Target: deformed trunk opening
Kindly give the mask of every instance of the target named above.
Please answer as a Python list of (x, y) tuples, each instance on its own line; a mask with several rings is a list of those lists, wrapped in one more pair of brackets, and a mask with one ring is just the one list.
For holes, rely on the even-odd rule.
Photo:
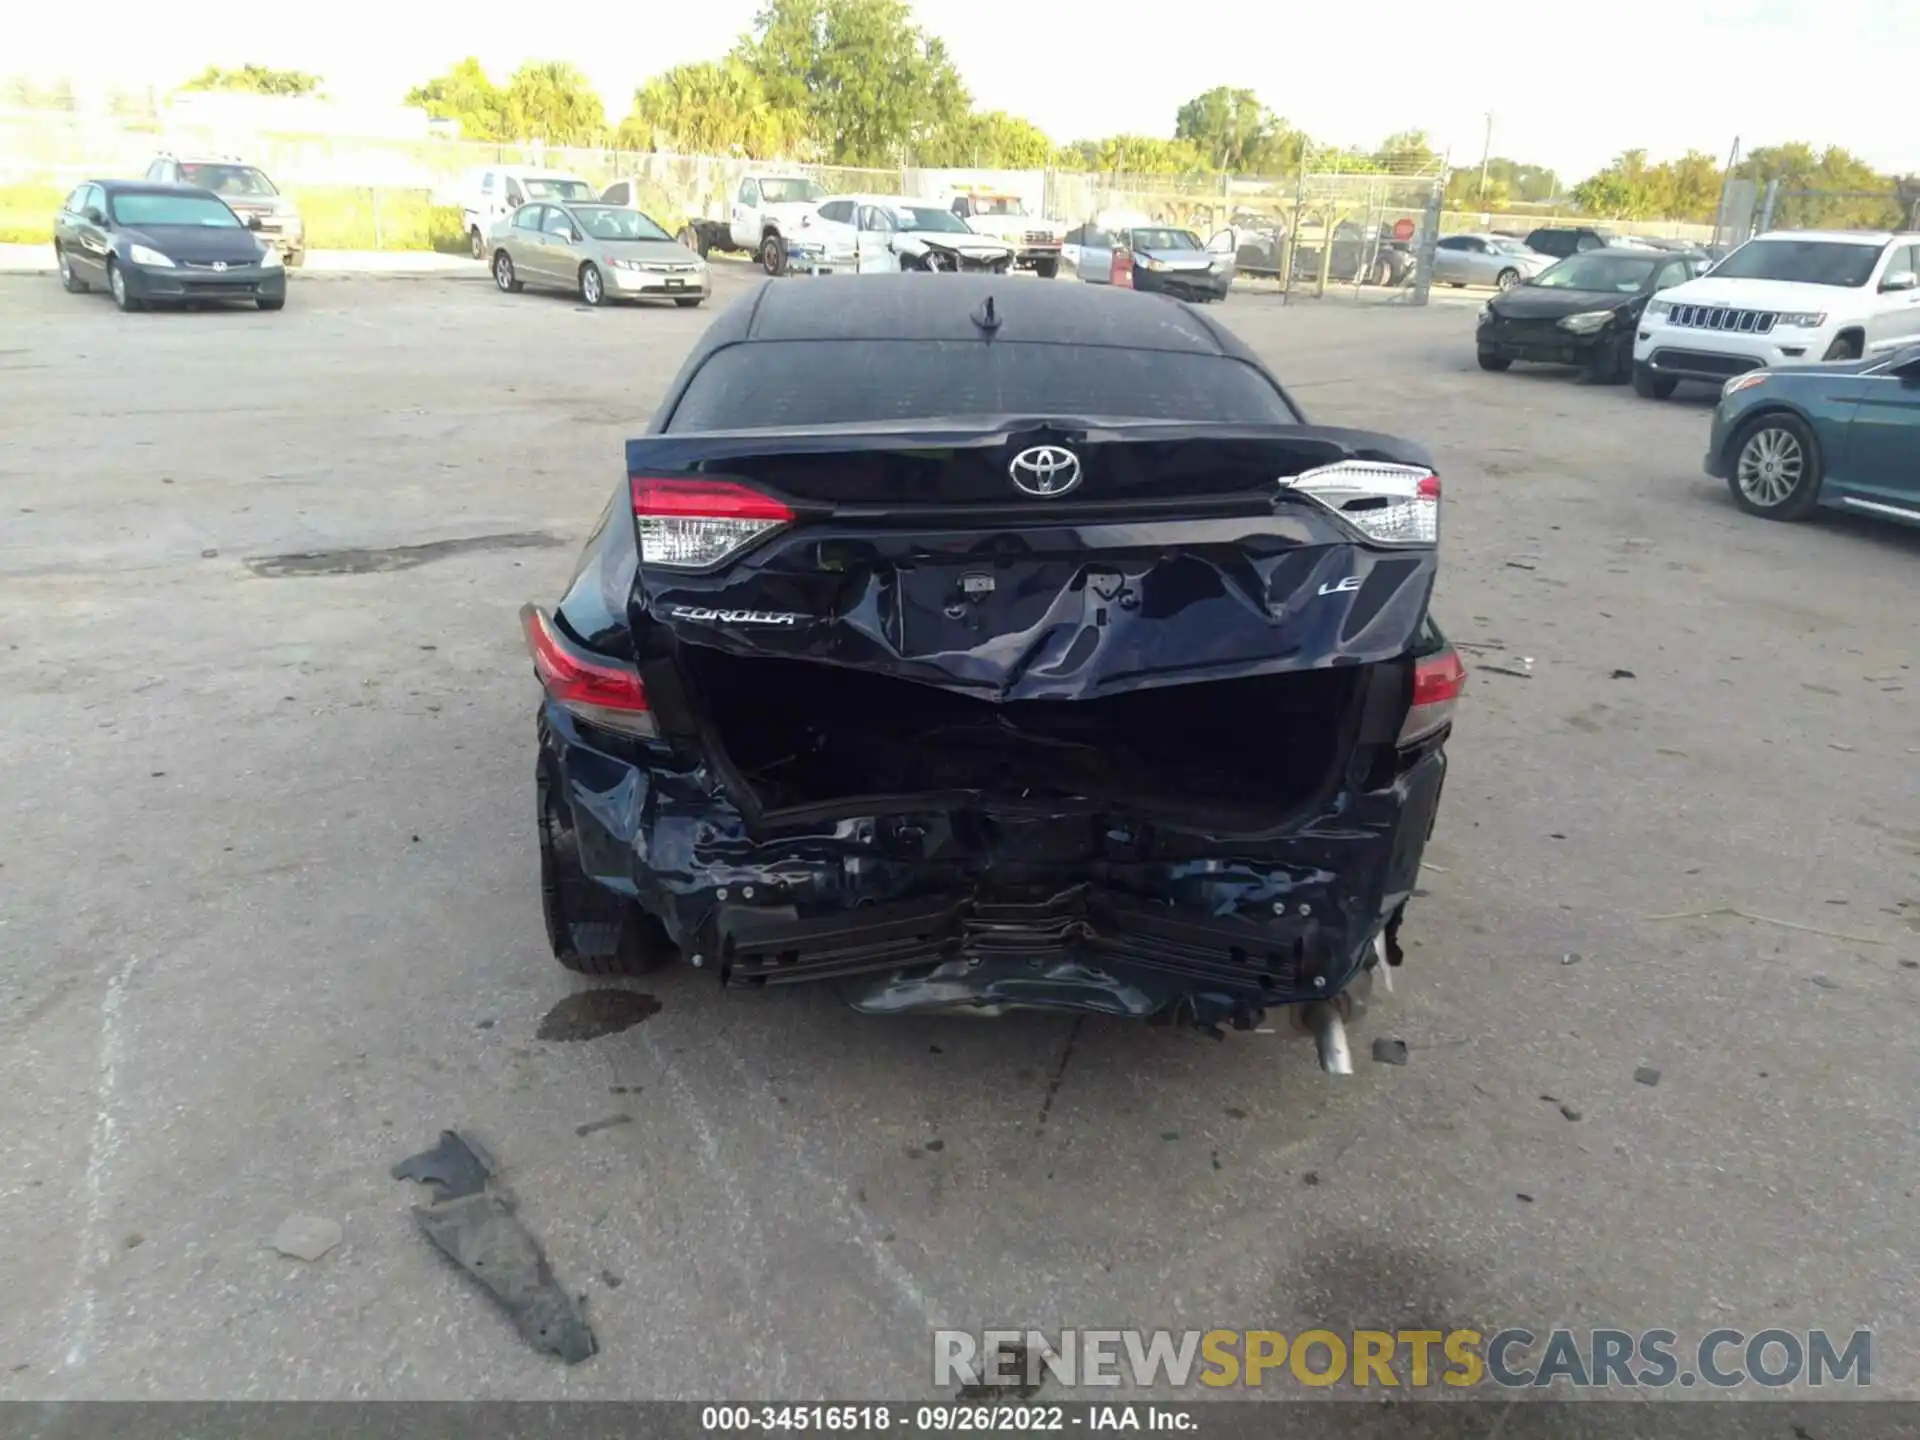
[(1145, 814), (1213, 809), (1245, 816), (1278, 817), (1326, 787), (1351, 746), (1362, 666), (1155, 688), (1085, 701), (1026, 701), (997, 704), (919, 683), (847, 668), (781, 659), (741, 658), (706, 647), (682, 646), (681, 664), (700, 696), (711, 730), (763, 810), (774, 811), (866, 797), (968, 791), (999, 800), (1091, 799)]

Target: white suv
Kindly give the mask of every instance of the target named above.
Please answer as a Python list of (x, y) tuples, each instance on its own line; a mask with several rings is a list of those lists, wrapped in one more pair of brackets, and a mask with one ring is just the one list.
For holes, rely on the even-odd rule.
[(1637, 394), (1666, 399), (1683, 378), (1720, 385), (1735, 375), (1763, 367), (1885, 355), (1920, 342), (1920, 234), (1910, 232), (1774, 232), (1749, 240), (1714, 266), (1706, 275), (1670, 289), (1648, 303), (1635, 337), (1633, 381)]

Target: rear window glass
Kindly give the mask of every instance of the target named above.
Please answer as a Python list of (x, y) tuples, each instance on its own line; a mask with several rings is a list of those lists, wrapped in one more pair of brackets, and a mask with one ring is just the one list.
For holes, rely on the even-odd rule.
[(884, 422), (943, 417), (1014, 414), (1258, 424), (1295, 424), (1300, 419), (1261, 372), (1231, 357), (1135, 349), (1007, 342), (943, 341), (755, 341), (720, 350), (695, 374), (667, 427), (675, 432)]

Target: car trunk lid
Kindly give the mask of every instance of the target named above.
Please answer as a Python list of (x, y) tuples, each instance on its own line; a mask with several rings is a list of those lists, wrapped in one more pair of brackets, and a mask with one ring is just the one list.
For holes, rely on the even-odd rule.
[[(1437, 526), (1438, 484), (1403, 444), (1364, 432), (1315, 427), (1009, 421), (1006, 425), (658, 435), (628, 444), (643, 559), (635, 584), (636, 625), (660, 624), (682, 644), (873, 671), (998, 701), (1087, 699), (1141, 688), (1380, 661), (1401, 655), (1425, 613), (1436, 565), (1435, 531), (1421, 539), (1412, 513)], [(1430, 494), (1398, 499), (1377, 494), (1418, 478)], [(1384, 541), (1378, 533), (1390, 515), (1407, 520), (1407, 532)]]

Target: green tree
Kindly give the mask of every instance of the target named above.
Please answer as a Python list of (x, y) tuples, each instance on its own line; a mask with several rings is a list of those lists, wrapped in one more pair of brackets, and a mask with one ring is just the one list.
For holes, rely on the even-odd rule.
[(1055, 153), (1051, 139), (1035, 125), (1021, 118), (997, 111), (970, 113), (942, 128), (915, 149), (913, 158), (921, 166), (1008, 169), (1035, 169), (1047, 167)]
[(1772, 223), (1781, 228), (1895, 228), (1906, 221), (1897, 181), (1839, 146), (1816, 152), (1811, 145), (1797, 142), (1778, 146), (1757, 148), (1744, 158), (1739, 173), (1760, 183), (1763, 188), (1778, 180), (1780, 193), (1775, 204)]
[(1241, 173), (1251, 170), (1253, 158), (1260, 154), (1273, 129), (1274, 118), (1252, 89), (1218, 86), (1182, 104), (1176, 114), (1174, 138), (1190, 145), (1212, 168)]
[(469, 57), (454, 65), (444, 74), (415, 88), (406, 95), (404, 104), (424, 108), (431, 117), (458, 122), (462, 136), (469, 139), (495, 141), (508, 139), (505, 92), (492, 81), (476, 57)]
[(1059, 168), (1126, 174), (1205, 174), (1210, 168), (1206, 158), (1190, 142), (1177, 139), (1122, 134), (1095, 140), (1081, 140), (1063, 148), (1055, 158)]
[(1394, 174), (1415, 174), (1436, 169), (1442, 158), (1432, 147), (1427, 132), (1418, 129), (1397, 132), (1386, 137), (1371, 155), (1379, 169)]
[(1665, 176), (1663, 218), (1698, 223), (1709, 223), (1715, 218), (1723, 188), (1723, 172), (1719, 161), (1710, 154), (1690, 149), (1681, 159), (1665, 163), (1661, 168)]
[(1608, 167), (1574, 186), (1572, 198), (1583, 212), (1594, 217), (1626, 219), (1660, 218), (1670, 202), (1671, 190), (1670, 176), (1659, 168), (1649, 165), (1646, 150), (1636, 149), (1621, 153)]
[(1297, 171), (1308, 137), (1262, 104), (1252, 90), (1220, 86), (1203, 93), (1182, 105), (1176, 115), (1175, 139), (1188, 143), (1210, 168), (1246, 175), (1284, 175)]
[(890, 166), (968, 114), (971, 100), (943, 44), (914, 26), (904, 0), (770, 0), (735, 53), (758, 77), (773, 106), (806, 114), (811, 137), (827, 160), (840, 165)]
[(507, 86), (504, 98), (504, 122), (509, 139), (540, 140), (555, 146), (590, 146), (602, 143), (608, 130), (602, 101), (579, 69), (565, 61), (528, 61), (517, 70)]
[(632, 109), (613, 140), (617, 148), (649, 151), (661, 148), (684, 154), (740, 155), (755, 159), (797, 155), (806, 145), (807, 118), (801, 111), (775, 106), (758, 74), (737, 56), (673, 67), (636, 91)]
[(319, 91), (322, 77), (304, 71), (275, 69), (252, 63), (246, 63), (236, 69), (228, 70), (211, 65), (180, 88), (191, 91), (233, 91), (282, 96), (307, 96)]

